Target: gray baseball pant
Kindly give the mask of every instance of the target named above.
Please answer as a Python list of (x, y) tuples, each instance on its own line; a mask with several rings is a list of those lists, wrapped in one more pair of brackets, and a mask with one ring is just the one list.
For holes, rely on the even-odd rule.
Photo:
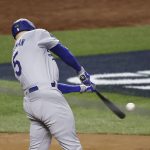
[(82, 150), (81, 144), (80, 143), (77, 137), (75, 129), (75, 123), (73, 114), (71, 109), (61, 92), (56, 89), (44, 88), (42, 89), (41, 89), (31, 93), (27, 93), (24, 98), (24, 109), (27, 114), (27, 115), (31, 122), (30, 129), (30, 146), (29, 150), (48, 150), (51, 144), (52, 136), (54, 136), (61, 146), (63, 150)]

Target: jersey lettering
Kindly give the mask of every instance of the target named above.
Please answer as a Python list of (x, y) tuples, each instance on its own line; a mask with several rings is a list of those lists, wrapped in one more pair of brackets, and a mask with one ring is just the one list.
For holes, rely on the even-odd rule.
[(16, 43), (15, 48), (19, 46), (23, 46), (25, 41), (25, 39), (21, 39)]
[[(14, 54), (13, 59), (13, 64), (15, 72), (17, 76), (20, 76), (21, 74), (22, 69), (19, 61), (17, 60), (16, 59), (17, 54), (18, 56), (18, 51)], [(17, 67), (18, 70), (16, 70)]]

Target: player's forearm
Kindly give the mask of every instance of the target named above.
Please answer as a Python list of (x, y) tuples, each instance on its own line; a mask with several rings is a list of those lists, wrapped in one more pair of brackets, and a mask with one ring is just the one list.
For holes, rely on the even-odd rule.
[(55, 46), (56, 47), (51, 48), (51, 51), (58, 56), (67, 64), (73, 68), (78, 72), (81, 71), (81, 66), (77, 60), (71, 53), (68, 49), (61, 44), (60, 43)]
[(80, 86), (78, 85), (71, 85), (60, 83), (58, 83), (57, 86), (58, 89), (64, 94), (75, 92), (80, 92), (81, 90)]

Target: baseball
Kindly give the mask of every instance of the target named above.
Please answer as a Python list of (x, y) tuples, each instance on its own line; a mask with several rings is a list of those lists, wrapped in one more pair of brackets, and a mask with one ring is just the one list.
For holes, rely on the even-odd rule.
[(127, 103), (126, 108), (127, 111), (133, 111), (135, 108), (135, 104), (133, 103)]

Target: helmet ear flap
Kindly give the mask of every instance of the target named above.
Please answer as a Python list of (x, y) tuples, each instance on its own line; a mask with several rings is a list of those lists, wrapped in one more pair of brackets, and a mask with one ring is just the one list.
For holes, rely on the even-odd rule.
[(20, 32), (23, 31), (28, 31), (36, 29), (35, 25), (30, 21), (28, 19), (24, 19), (23, 18), (19, 19), (13, 23), (12, 28), (12, 34), (15, 40), (16, 35)]

